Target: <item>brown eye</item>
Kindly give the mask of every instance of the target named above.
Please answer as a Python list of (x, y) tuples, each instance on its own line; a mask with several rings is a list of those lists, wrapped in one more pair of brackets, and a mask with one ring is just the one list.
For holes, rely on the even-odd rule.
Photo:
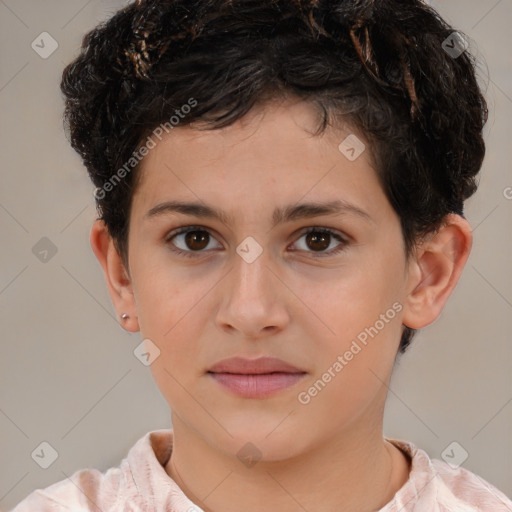
[[(319, 253), (315, 256), (321, 257), (334, 255), (344, 250), (345, 246), (348, 245), (348, 241), (335, 231), (327, 228), (313, 227), (302, 233), (300, 239), (305, 238), (305, 243), (302, 243), (303, 247), (298, 249), (312, 253)], [(340, 244), (327, 252), (326, 250), (331, 244), (333, 240), (337, 240)]]
[(331, 235), (314, 231), (306, 234), (306, 242), (310, 248), (316, 251), (322, 251), (328, 248), (330, 241)]
[[(211, 249), (222, 248), (220, 244), (216, 247), (209, 247), (211, 242), (216, 240), (207, 229), (200, 226), (187, 226), (176, 230), (170, 233), (166, 238), (166, 243), (170, 244), (171, 250), (181, 256), (190, 257), (199, 257), (204, 254), (207, 254)], [(317, 257), (325, 257), (337, 254), (345, 249), (349, 242), (336, 231), (327, 228), (313, 227), (304, 231), (299, 239), (305, 238), (305, 243), (300, 244), (296, 241), (296, 245), (304, 245), (297, 250), (310, 253)], [(332, 242), (338, 240), (338, 245), (328, 251), (327, 249), (331, 246)]]
[[(173, 251), (181, 255), (193, 257), (202, 253), (206, 253), (207, 248), (212, 249), (209, 246), (214, 239), (209, 232), (209, 231), (199, 226), (188, 226), (174, 231), (166, 238), (166, 242), (174, 246)], [(217, 248), (222, 246), (220, 244)]]
[(184, 240), (187, 247), (195, 251), (203, 249), (208, 245), (210, 235), (205, 231), (196, 230), (198, 231), (188, 231), (185, 235)]

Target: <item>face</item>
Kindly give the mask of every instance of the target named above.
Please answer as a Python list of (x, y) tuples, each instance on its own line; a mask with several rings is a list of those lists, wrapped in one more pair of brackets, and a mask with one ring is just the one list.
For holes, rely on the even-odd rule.
[[(133, 197), (128, 244), (129, 271), (142, 339), (149, 339), (161, 352), (149, 368), (172, 411), (173, 419), (219, 449), (234, 455), (247, 441), (253, 442), (268, 460), (291, 456), (321, 445), (327, 439), (364, 437), (381, 424), (386, 391), (401, 336), (402, 304), (407, 294), (407, 269), (399, 218), (386, 198), (370, 162), (369, 147), (357, 158), (337, 148), (353, 130), (329, 128), (322, 136), (311, 135), (319, 120), (311, 105), (287, 102), (259, 108), (228, 128), (200, 131), (189, 126), (172, 130), (143, 160), (139, 185)], [(240, 396), (207, 372), (219, 361), (236, 356), (251, 359), (263, 356), (279, 358), (303, 373), (287, 381), (289, 385), (262, 396)], [(220, 218), (170, 208), (161, 205), (171, 202), (195, 203), (223, 213)], [(304, 204), (337, 203), (350, 206), (333, 213), (297, 207)]]

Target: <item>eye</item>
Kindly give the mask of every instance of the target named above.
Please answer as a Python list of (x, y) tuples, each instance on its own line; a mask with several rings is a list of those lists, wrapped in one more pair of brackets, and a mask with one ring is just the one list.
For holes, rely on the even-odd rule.
[[(323, 257), (337, 254), (345, 249), (345, 247), (348, 243), (348, 241), (336, 231), (328, 228), (318, 227), (312, 227), (304, 231), (300, 237), (299, 240), (305, 237), (305, 244), (306, 248), (310, 247), (313, 249), (312, 253), (319, 253), (317, 257)], [(339, 241), (341, 243), (336, 247), (328, 251), (325, 251), (331, 244), (333, 238)]]
[[(177, 248), (170, 248), (173, 252), (186, 257), (196, 257), (207, 249), (211, 249), (210, 244), (214, 239), (209, 230), (199, 226), (186, 226), (173, 231), (166, 237), (166, 242)], [(312, 227), (302, 232), (299, 240), (305, 236), (306, 249), (299, 249), (307, 252), (320, 253), (314, 257), (321, 257), (334, 255), (342, 251), (349, 242), (336, 231), (328, 228), (318, 227)], [(340, 242), (338, 246), (328, 251), (324, 251), (331, 245), (333, 238)], [(308, 251), (308, 247), (312, 247), (313, 251)], [(176, 238), (178, 242), (172, 242)]]
[[(213, 237), (211, 236), (209, 231), (200, 226), (187, 226), (174, 231), (170, 233), (166, 240), (179, 249), (171, 249), (175, 252), (186, 257), (194, 257), (196, 252), (205, 252), (202, 250), (208, 248)], [(174, 239), (178, 239), (179, 243), (171, 242)]]

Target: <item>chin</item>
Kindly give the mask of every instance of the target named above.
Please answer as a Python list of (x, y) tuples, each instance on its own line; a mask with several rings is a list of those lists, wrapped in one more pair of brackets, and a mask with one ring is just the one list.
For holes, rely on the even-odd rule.
[(292, 425), (287, 420), (283, 421), (286, 415), (270, 420), (264, 421), (252, 420), (247, 417), (235, 423), (220, 421), (229, 434), (223, 430), (221, 436), (214, 439), (215, 446), (232, 455), (242, 459), (247, 457), (264, 461), (280, 461), (294, 456), (298, 453), (299, 445), (297, 441), (303, 428), (299, 429), (295, 432)]

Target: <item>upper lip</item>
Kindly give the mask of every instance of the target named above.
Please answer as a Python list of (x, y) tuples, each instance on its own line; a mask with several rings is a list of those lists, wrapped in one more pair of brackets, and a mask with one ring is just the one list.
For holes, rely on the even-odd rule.
[(216, 373), (256, 374), (263, 374), (275, 372), (290, 373), (304, 373), (304, 371), (285, 362), (275, 357), (262, 357), (255, 359), (250, 359), (239, 357), (232, 357), (234, 358), (225, 359), (220, 361), (211, 367), (207, 372)]

